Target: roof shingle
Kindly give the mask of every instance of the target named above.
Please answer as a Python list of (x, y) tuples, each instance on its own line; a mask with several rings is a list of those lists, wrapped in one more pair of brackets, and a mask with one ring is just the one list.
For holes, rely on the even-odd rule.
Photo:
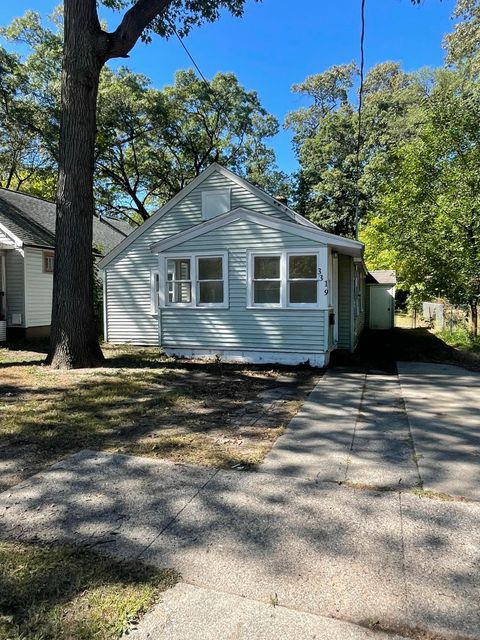
[[(6, 189), (0, 188), (0, 222), (25, 245), (49, 248), (54, 248), (55, 242), (55, 233), (56, 211), (54, 203), (26, 194)], [(93, 242), (102, 249), (102, 254), (106, 254), (128, 235), (132, 229), (128, 224), (118, 220), (102, 219), (95, 215), (93, 222)]]

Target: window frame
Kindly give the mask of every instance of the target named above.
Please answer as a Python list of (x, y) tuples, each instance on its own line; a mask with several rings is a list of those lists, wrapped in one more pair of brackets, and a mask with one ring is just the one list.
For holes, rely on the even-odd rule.
[[(160, 285), (160, 274), (158, 268), (156, 269), (152, 269), (150, 273), (150, 313), (153, 315), (158, 315), (159, 309)], [(156, 281), (158, 281), (158, 290), (156, 287)]]
[[(252, 307), (273, 308), (281, 308), (283, 303), (283, 286), (284, 274), (283, 272), (284, 266), (282, 262), (282, 255), (275, 253), (262, 252), (254, 253), (252, 251), (251, 258), (251, 276), (248, 281), (249, 281), (251, 288), (251, 293), (250, 300)], [(280, 286), (280, 294), (278, 303), (254, 303), (255, 286), (255, 282), (279, 282)], [(279, 258), (279, 278), (259, 278), (255, 279), (255, 258), (272, 257)]]
[[(55, 255), (54, 251), (51, 251), (46, 250), (42, 251), (42, 272), (46, 274), (52, 274), (54, 273), (55, 263)], [(51, 269), (47, 269), (46, 263), (48, 259), (52, 259), (53, 263)]]
[[(328, 277), (328, 256), (322, 261), (322, 248), (317, 247), (313, 248), (306, 247), (301, 249), (277, 250), (269, 250), (265, 251), (255, 250), (247, 252), (247, 309), (290, 309), (297, 310), (302, 309), (309, 310), (328, 309), (329, 303), (330, 283)], [(314, 280), (305, 278), (289, 279), (289, 256), (311, 256), (316, 256), (317, 288), (317, 303), (289, 303), (289, 283), (296, 280), (301, 281)], [(276, 256), (280, 258), (280, 303), (254, 303), (254, 257), (271, 257)], [(326, 274), (319, 272), (325, 270)]]
[[(228, 260), (228, 251), (196, 251), (194, 252), (180, 252), (159, 254), (159, 308), (164, 309), (227, 309), (229, 305)], [(222, 258), (223, 303), (199, 303), (199, 297), (198, 262), (199, 258)], [(191, 302), (186, 303), (172, 302), (168, 302), (167, 281), (167, 261), (176, 259), (180, 260), (190, 259)]]

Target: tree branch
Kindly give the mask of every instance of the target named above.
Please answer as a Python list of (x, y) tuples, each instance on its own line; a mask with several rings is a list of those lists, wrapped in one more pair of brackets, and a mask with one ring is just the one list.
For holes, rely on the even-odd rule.
[(107, 41), (106, 48), (103, 54), (104, 61), (117, 57), (128, 57), (129, 53), (145, 29), (155, 18), (166, 11), (172, 0), (138, 0), (125, 14), (121, 22), (115, 31), (107, 34)]

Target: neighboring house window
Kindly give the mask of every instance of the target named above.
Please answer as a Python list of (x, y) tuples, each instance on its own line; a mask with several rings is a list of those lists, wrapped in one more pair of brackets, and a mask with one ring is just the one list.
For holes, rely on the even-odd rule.
[(158, 314), (159, 302), (159, 272), (155, 270), (151, 272), (151, 314)]
[(46, 273), (53, 273), (54, 269), (54, 253), (52, 252), (44, 251), (43, 254), (43, 272)]
[(226, 308), (228, 304), (228, 277), (227, 268), (228, 260), (226, 251), (218, 254), (192, 254), (181, 256), (165, 256), (160, 259), (163, 271), (163, 277), (164, 289), (160, 293), (160, 300), (161, 306), (198, 307), (215, 307)]
[(231, 192), (229, 188), (224, 190), (220, 190), (202, 191), (202, 216), (203, 220), (207, 220), (227, 212), (231, 210)]
[(248, 307), (306, 308), (322, 308), (327, 306), (329, 290), (326, 278), (326, 266), (321, 263), (319, 251), (286, 251), (272, 254), (262, 253), (250, 253), (248, 257)]

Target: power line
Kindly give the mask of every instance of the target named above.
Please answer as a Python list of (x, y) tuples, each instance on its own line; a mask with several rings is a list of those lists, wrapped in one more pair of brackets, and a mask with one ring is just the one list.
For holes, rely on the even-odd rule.
[(189, 58), (200, 76), (205, 83), (210, 87), (210, 84), (202, 72), (199, 66), (192, 55), (179, 34), (174, 24), (170, 22), (170, 26), (181, 45)]
[(359, 209), (360, 191), (359, 187), (360, 173), (360, 158), (361, 146), (362, 124), (362, 110), (363, 104), (364, 82), (365, 52), (364, 53), (365, 31), (365, 8), (366, 0), (361, 0), (361, 24), (360, 47), (360, 82), (358, 108), (358, 124), (356, 150), (355, 195), (355, 238), (358, 239), (359, 215)]

